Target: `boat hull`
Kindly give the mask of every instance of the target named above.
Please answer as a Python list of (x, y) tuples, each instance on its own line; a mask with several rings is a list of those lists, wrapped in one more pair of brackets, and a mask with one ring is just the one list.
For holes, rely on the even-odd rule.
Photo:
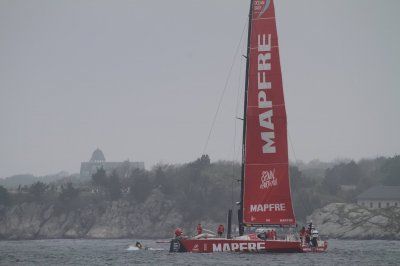
[(304, 245), (299, 241), (271, 240), (246, 240), (215, 238), (217, 239), (177, 239), (171, 240), (170, 252), (183, 252), (202, 253), (225, 252), (258, 252), (281, 253), (295, 253), (318, 252), (324, 252), (327, 248), (327, 241), (319, 241), (318, 247), (311, 247), (307, 245)]

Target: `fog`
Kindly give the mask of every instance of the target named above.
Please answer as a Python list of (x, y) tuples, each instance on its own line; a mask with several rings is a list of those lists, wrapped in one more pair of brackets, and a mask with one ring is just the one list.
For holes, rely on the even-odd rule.
[[(249, 3), (243, 0), (163, 1), (43, 1), (2, 1), (0, 5), (0, 177), (23, 173), (42, 175), (64, 170), (73, 173), (79, 172), (80, 162), (89, 160), (94, 149), (100, 148), (108, 161), (144, 161), (147, 169), (158, 163), (183, 163), (197, 159), (204, 151), (213, 160), (240, 160), (241, 124), (235, 117), (242, 117), (243, 82), (246, 29)], [(291, 147), (290, 159), (308, 161), (316, 158), (326, 161), (342, 158), (358, 159), (394, 155), (400, 150), (400, 125), (398, 121), (400, 92), (400, 57), (399, 0), (376, 1), (372, 0), (304, 0), (300, 1), (275, 1), (282, 71)], [(221, 104), (210, 139), (207, 143), (212, 122), (221, 98)]]

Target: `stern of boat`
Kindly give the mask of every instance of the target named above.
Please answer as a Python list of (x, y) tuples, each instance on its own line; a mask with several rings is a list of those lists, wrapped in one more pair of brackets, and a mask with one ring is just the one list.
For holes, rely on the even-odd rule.
[(180, 239), (172, 239), (170, 242), (170, 248), (169, 252), (175, 252), (173, 253), (182, 252), (187, 252), (187, 251), (183, 244), (182, 244)]
[(328, 243), (327, 241), (323, 241), (319, 240), (318, 242), (318, 246), (314, 247), (314, 246), (305, 245), (305, 244), (301, 247), (303, 252), (307, 252), (305, 253), (312, 252), (318, 252), (316, 253), (324, 252), (326, 251), (328, 247)]

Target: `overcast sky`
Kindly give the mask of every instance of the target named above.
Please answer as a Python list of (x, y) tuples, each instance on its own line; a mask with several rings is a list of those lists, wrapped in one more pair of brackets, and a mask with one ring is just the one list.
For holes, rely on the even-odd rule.
[[(242, 116), (242, 108), (245, 43), (249, 0), (192, 0), (68, 1), (38, 0), (34, 1), (0, 0), (0, 177), (24, 173), (39, 175), (51, 174), (63, 170), (73, 173), (79, 172), (81, 161), (88, 161), (96, 148), (100, 148), (108, 161), (144, 161), (147, 169), (158, 163), (184, 163), (197, 159), (204, 150), (213, 160), (240, 160), (238, 144), (241, 140), (241, 123), (234, 116)], [(290, 158), (308, 162), (315, 158), (326, 161), (342, 158), (358, 159), (397, 155), (400, 150), (400, 50), (400, 0), (302, 0), (275, 1), (283, 80), (291, 143)], [(207, 146), (207, 139), (225, 84), (227, 84), (218, 116)], [(229, 79), (231, 65), (233, 70)]]

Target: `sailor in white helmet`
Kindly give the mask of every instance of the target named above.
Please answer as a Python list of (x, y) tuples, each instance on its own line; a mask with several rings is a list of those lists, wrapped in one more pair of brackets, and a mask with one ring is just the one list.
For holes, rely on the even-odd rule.
[(316, 231), (316, 227), (315, 229), (313, 225), (311, 232), (311, 240), (312, 246), (317, 247), (318, 245), (318, 241), (317, 241), (319, 236), (318, 231), (317, 229)]

